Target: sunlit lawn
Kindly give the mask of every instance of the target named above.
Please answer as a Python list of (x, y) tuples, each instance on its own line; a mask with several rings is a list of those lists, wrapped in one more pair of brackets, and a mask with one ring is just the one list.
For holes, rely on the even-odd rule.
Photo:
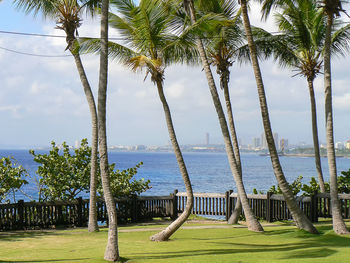
[[(265, 227), (265, 233), (256, 233), (250, 232), (245, 228), (193, 229), (183, 229), (177, 232), (169, 242), (156, 243), (149, 241), (149, 236), (156, 232), (150, 228), (139, 232), (119, 232), (120, 253), (124, 262), (232, 262), (324, 262), (331, 263), (350, 262), (350, 236), (338, 236), (333, 233), (329, 222), (318, 223), (317, 227), (321, 233), (320, 235), (313, 235), (297, 230), (294, 226), (282, 225)], [(88, 233), (86, 229), (77, 229), (73, 230), (32, 231), (24, 232), (0, 232), (0, 262), (104, 262), (103, 256), (107, 238), (107, 230), (103, 229), (98, 233)], [(120, 227), (124, 230), (132, 228)], [(165, 227), (163, 226), (151, 226), (155, 227)]]

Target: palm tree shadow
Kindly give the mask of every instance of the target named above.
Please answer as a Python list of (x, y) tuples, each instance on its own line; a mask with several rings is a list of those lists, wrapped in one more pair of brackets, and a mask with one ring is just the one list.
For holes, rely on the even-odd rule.
[[(0, 259), (0, 263), (2, 262), (11, 263), (28, 263), (45, 262), (64, 262), (62, 261), (69, 262), (87, 262), (85, 261), (91, 259), (89, 258), (80, 258), (78, 259), (58, 259), (40, 260), (19, 260), (21, 261), (16, 260), (12, 261), (6, 260), (7, 261), (1, 260)], [(124, 262), (126, 261), (121, 261)]]
[(7, 241), (13, 242), (21, 240), (27, 238), (39, 238), (45, 236), (56, 236), (61, 235), (63, 234), (57, 231), (51, 231), (31, 230), (29, 231), (16, 231), (0, 232), (0, 242), (3, 241)]

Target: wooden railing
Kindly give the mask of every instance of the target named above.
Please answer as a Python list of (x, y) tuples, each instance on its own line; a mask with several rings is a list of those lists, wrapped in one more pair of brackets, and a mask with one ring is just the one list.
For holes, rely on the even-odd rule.
[[(194, 193), (194, 205), (192, 210), (192, 214), (201, 215), (224, 216), (226, 215), (227, 208), (228, 202), (227, 204), (228, 196), (224, 194), (212, 193)], [(181, 193), (176, 193), (177, 201), (177, 211), (182, 212), (186, 206), (187, 198), (187, 194), (183, 192), (179, 192)]]
[[(89, 205), (89, 200), (79, 199), (68, 201), (40, 202), (25, 202), (21, 199), (18, 203), (10, 204), (0, 204), (0, 230), (28, 229), (43, 228), (49, 228), (60, 225), (67, 226), (86, 226), (88, 221)], [(118, 218), (118, 223), (124, 223), (137, 222), (149, 220), (155, 217), (167, 217), (176, 218), (177, 214), (174, 205), (175, 195), (167, 196), (155, 196), (151, 197), (143, 196), (115, 199)], [(98, 200), (97, 205), (97, 217), (99, 222), (107, 222), (108, 220), (106, 205), (103, 200)]]
[[(17, 203), (11, 204), (0, 204), (0, 230), (47, 228), (60, 225), (67, 226), (86, 226), (88, 221), (89, 205), (89, 200), (84, 200), (80, 198), (70, 201), (40, 202), (25, 202), (21, 200)], [(137, 196), (115, 199), (118, 218), (118, 223), (140, 222), (149, 220), (156, 217), (169, 217), (173, 219), (186, 208), (187, 197), (186, 193), (180, 193), (176, 191), (168, 196)], [(223, 216), (228, 221), (237, 203), (237, 194), (229, 191), (223, 194), (215, 193), (195, 193), (192, 213), (198, 215)], [(257, 218), (271, 222), (279, 220), (288, 220), (292, 219), (290, 212), (282, 195), (267, 193), (268, 194), (248, 195), (249, 204)], [(301, 209), (312, 222), (317, 222), (319, 217), (331, 217), (331, 204), (329, 194), (316, 194), (309, 197), (300, 196), (296, 198), (298, 204)], [(350, 194), (339, 194), (343, 216), (346, 220), (350, 218)], [(97, 213), (98, 221), (104, 222), (108, 222), (107, 210), (104, 200), (98, 200), (97, 205)]]
[[(318, 216), (321, 217), (330, 217), (332, 216), (331, 211), (331, 203), (330, 194), (328, 193), (320, 193), (318, 194), (317, 195), (317, 206)], [(340, 201), (342, 212), (343, 218), (350, 219), (350, 194), (339, 194), (338, 196)]]
[[(237, 203), (237, 193), (233, 193), (232, 191), (228, 191), (224, 194), (212, 193), (194, 193), (194, 206), (192, 210), (192, 214), (202, 215), (225, 216), (226, 221), (230, 217)], [(257, 218), (271, 222), (281, 220), (288, 220), (293, 219), (284, 199), (283, 195), (268, 193), (266, 194), (259, 194), (255, 195), (251, 194), (247, 195), (250, 205)], [(299, 196), (295, 198), (300, 208), (312, 222), (317, 222), (319, 217), (331, 217), (330, 200), (329, 194), (317, 194), (310, 196)], [(343, 214), (343, 218), (350, 219), (350, 194), (339, 194)], [(186, 192), (178, 193), (175, 191), (177, 198), (177, 208), (180, 213), (185, 209), (187, 198)]]

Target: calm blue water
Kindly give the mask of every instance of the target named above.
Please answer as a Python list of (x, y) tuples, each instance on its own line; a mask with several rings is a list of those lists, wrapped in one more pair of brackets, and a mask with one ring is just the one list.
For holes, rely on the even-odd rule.
[[(174, 154), (170, 153), (134, 152), (109, 152), (109, 161), (117, 163), (117, 169), (124, 169), (135, 166), (140, 160), (145, 164), (140, 168), (136, 178), (150, 179), (152, 188), (145, 193), (145, 195), (167, 195), (177, 189), (180, 191), (185, 191)], [(233, 178), (230, 172), (226, 154), (222, 153), (184, 153), (184, 157), (193, 186), (195, 192), (215, 192), (222, 193), (230, 189), (236, 190)], [(271, 185), (276, 184), (269, 156), (261, 156), (253, 154), (242, 154), (242, 161), (244, 182), (248, 193), (251, 193), (253, 188), (265, 191), (269, 189)], [(312, 176), (317, 177), (314, 166), (314, 159), (311, 157), (280, 157), (281, 163), (288, 181), (294, 181), (300, 174), (304, 177), (303, 182), (307, 183)], [(12, 155), (17, 159), (18, 163), (24, 166), (34, 179), (37, 166), (32, 157), (26, 150), (0, 150), (0, 157)], [(350, 159), (346, 158), (337, 158), (337, 162), (338, 172), (350, 169)], [(35, 198), (37, 190), (35, 183), (32, 181), (24, 190)], [(325, 180), (328, 181), (328, 167), (326, 158), (321, 158)], [(19, 193), (16, 199), (27, 199)]]

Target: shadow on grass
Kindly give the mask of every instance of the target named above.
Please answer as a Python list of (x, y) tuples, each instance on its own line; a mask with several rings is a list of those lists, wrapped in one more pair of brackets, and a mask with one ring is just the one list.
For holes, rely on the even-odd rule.
[[(288, 252), (283, 258), (317, 258), (330, 256), (336, 253), (338, 251), (331, 249), (326, 249), (323, 247), (316, 248), (310, 251), (304, 250), (308, 244), (294, 243), (296, 244), (292, 244), (283, 246), (274, 245), (268, 246), (261, 245), (255, 246), (249, 246), (249, 248), (237, 248), (236, 244), (236, 248), (220, 249), (191, 250), (183, 251), (171, 252), (169, 250), (166, 254), (160, 253), (144, 253), (137, 255), (135, 253), (133, 259), (151, 259), (155, 260), (177, 258), (182, 258), (198, 256), (221, 255), (249, 254), (257, 253)], [(247, 247), (247, 244), (241, 246)]]
[[(87, 262), (85, 261), (91, 259), (89, 258), (80, 258), (78, 259), (61, 259), (43, 260), (26, 260), (20, 261), (16, 260), (12, 261), (6, 260), (7, 261), (0, 260), (0, 263), (2, 262), (13, 263), (27, 263), (44, 262), (64, 262), (62, 261), (69, 262), (77, 262), (81, 261), (82, 262)], [(125, 262), (124, 260), (123, 262)]]
[(16, 241), (21, 240), (27, 238), (39, 238), (45, 236), (57, 236), (62, 235), (61, 231), (40, 230), (39, 230), (31, 230), (27, 231), (14, 231), (0, 232), (0, 242), (3, 241)]
[[(203, 249), (161, 252), (141, 253), (132, 254), (134, 259), (152, 259), (156, 260), (176, 258), (182, 258), (198, 256), (221, 255), (231, 255), (265, 253), (276, 253), (277, 259), (288, 259), (292, 258), (309, 259), (313, 259), (329, 257), (337, 253), (339, 248), (346, 248), (350, 247), (350, 236), (339, 236), (332, 232), (332, 226), (317, 226), (321, 234), (317, 235), (311, 234), (305, 231), (294, 229), (285, 229), (269, 230), (261, 234), (266, 236), (267, 240), (271, 236), (285, 235), (283, 238), (286, 243), (265, 244), (263, 243), (256, 244), (248, 243), (243, 239), (239, 239), (243, 241), (242, 242), (235, 240), (235, 236), (219, 238), (214, 238), (193, 237), (192, 240), (202, 240), (222, 247), (215, 249)], [(228, 248), (222, 248), (224, 245)], [(243, 235), (247, 236), (251, 235)]]

